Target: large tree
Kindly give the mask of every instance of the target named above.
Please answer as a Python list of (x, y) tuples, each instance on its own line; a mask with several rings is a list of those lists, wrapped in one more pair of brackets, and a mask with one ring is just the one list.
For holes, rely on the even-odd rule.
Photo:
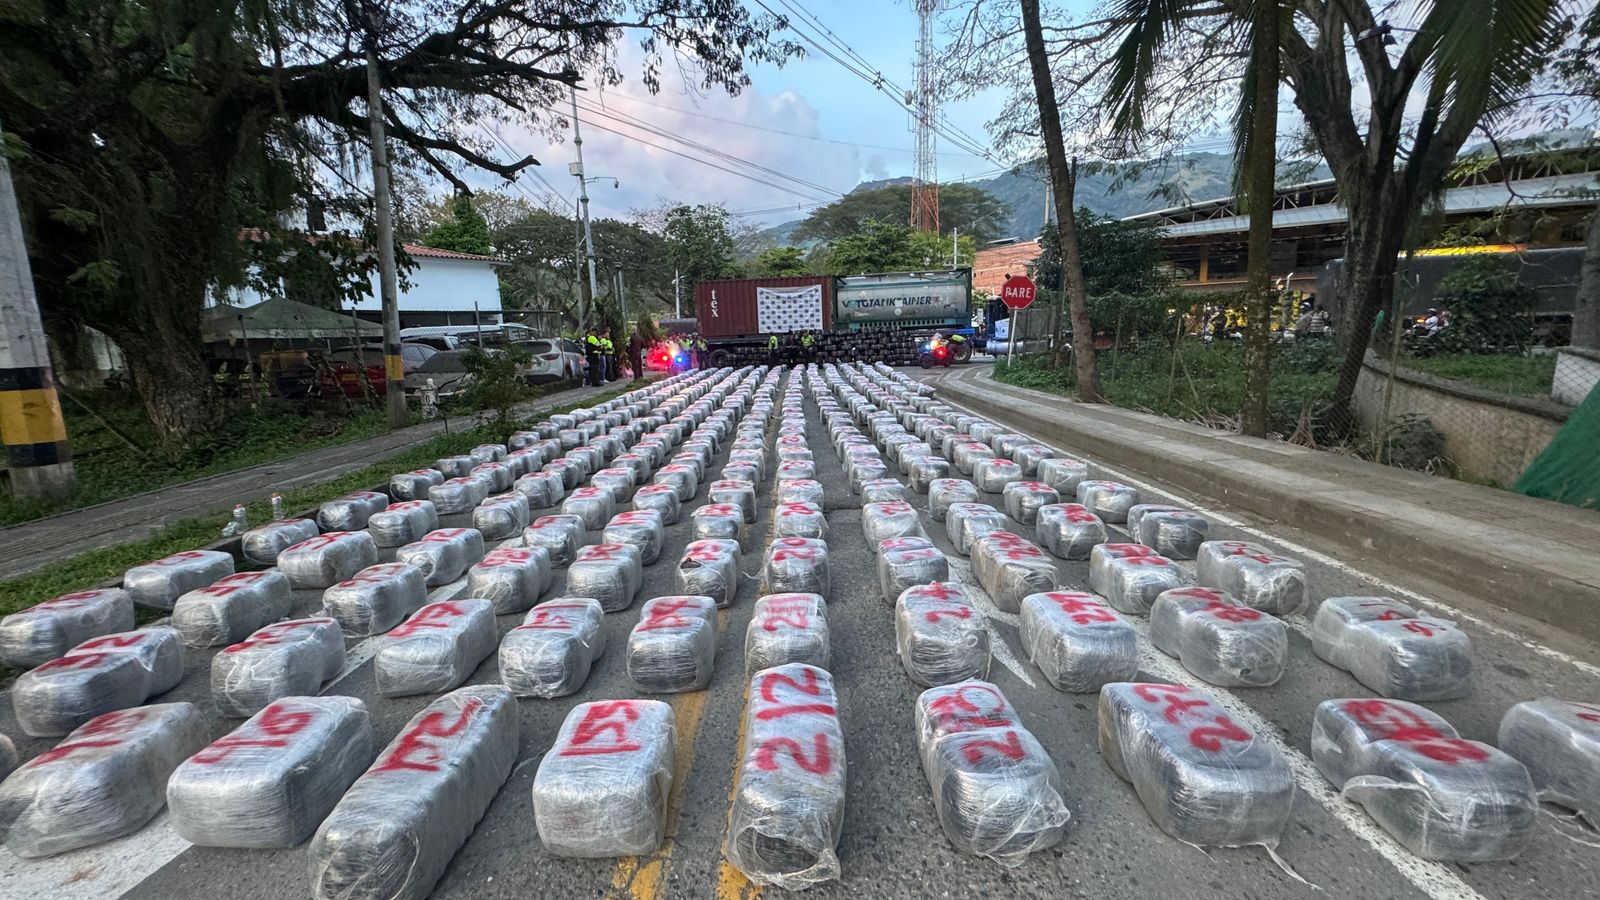
[(892, 272), (925, 271), (951, 268), (953, 249), (957, 266), (971, 267), (974, 261), (975, 241), (966, 235), (959, 236), (954, 247), (950, 240), (933, 233), (920, 231), (898, 222), (881, 222), (870, 220), (863, 224), (858, 232), (841, 237), (822, 248), (818, 262), (821, 270), (839, 276)]
[[(873, 189), (858, 189), (836, 201), (813, 211), (794, 230), (790, 239), (803, 242), (814, 240), (826, 242), (858, 232), (867, 220), (910, 223), (911, 189), (910, 184), (896, 184)], [(1006, 235), (1011, 212), (1008, 204), (971, 185), (957, 183), (940, 185), (940, 226), (947, 234), (952, 228), (982, 243)]]
[(644, 84), (655, 90), (664, 63), (694, 67), (704, 86), (737, 92), (747, 83), (746, 60), (782, 60), (798, 49), (771, 36), (784, 20), (750, 13), (735, 0), (463, 0), (453, 3), (310, 2), (306, 0), (207, 3), (154, 0), (71, 0), (0, 5), (0, 112), (29, 238), (32, 267), (49, 324), (57, 330), (90, 324), (119, 345), (156, 433), (177, 446), (202, 442), (221, 412), (200, 352), (199, 314), (210, 283), (244, 271), (246, 260), (278, 257), (302, 241), (284, 224), (308, 194), (333, 190), (359, 199), (366, 191), (350, 179), (370, 130), (366, 106), (368, 49), (375, 51), (389, 139), (400, 167), (427, 168), (464, 190), (459, 169), (471, 166), (511, 178), (536, 160), (499, 158), (491, 136), (501, 124), (553, 131), (565, 124), (553, 111), (581, 71), (599, 83), (621, 83), (613, 47), (629, 33), (640, 38)]
[(681, 281), (681, 288), (685, 296), (693, 296), (694, 285), (701, 281), (733, 277), (739, 273), (735, 262), (736, 242), (729, 212), (721, 204), (679, 205), (669, 205), (654, 215), (645, 216), (645, 228), (654, 228), (666, 242), (669, 260)]
[(441, 221), (428, 231), (423, 240), (425, 246), (456, 252), (488, 256), (493, 252), (493, 243), (489, 225), (486, 219), (477, 209), (471, 198), (465, 194), (456, 194), (448, 201)]

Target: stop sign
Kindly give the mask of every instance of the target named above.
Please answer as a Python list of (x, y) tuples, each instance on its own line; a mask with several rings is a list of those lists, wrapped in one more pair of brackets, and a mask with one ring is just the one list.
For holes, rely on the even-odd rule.
[(1025, 275), (1017, 275), (1009, 278), (1003, 283), (1001, 298), (1003, 303), (1010, 309), (1017, 310), (1026, 308), (1034, 301), (1036, 293), (1036, 287), (1033, 281)]

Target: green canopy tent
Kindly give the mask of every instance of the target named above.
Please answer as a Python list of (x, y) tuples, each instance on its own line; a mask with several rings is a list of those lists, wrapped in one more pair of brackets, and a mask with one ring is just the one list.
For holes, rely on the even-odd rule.
[(264, 342), (268, 345), (304, 347), (314, 344), (334, 345), (355, 343), (368, 338), (382, 338), (382, 325), (361, 320), (350, 314), (321, 308), (280, 297), (246, 307), (220, 305), (205, 309), (202, 314), (202, 340), (208, 344)]

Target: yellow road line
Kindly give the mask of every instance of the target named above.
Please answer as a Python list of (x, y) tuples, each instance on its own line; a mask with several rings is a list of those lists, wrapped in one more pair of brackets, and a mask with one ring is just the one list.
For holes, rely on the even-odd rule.
[[(761, 896), (762, 886), (752, 882), (725, 858), (720, 859), (715, 895), (716, 900), (753, 900)], [(748, 704), (750, 687), (747, 682), (741, 703), (732, 778), (729, 795), (728, 819), (731, 827), (732, 805), (737, 792), (738, 773), (744, 754), (747, 735), (746, 719), (744, 713)]]

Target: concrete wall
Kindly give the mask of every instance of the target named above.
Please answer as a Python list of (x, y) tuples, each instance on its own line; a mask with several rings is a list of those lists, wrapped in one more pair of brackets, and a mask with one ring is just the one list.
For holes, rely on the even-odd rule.
[(1552, 388), (1552, 398), (1571, 407), (1581, 404), (1600, 381), (1600, 351), (1575, 347), (1564, 347), (1557, 351), (1557, 363)]
[[(1446, 451), (1464, 477), (1489, 480), (1509, 486), (1553, 438), (1567, 418), (1567, 407), (1549, 401), (1503, 397), (1461, 382), (1451, 381), (1401, 368), (1395, 375), (1389, 413), (1391, 421), (1412, 413), (1426, 418), (1445, 435)], [(1357, 384), (1354, 400), (1357, 415), (1365, 431), (1377, 431), (1382, 416), (1384, 395), (1389, 383), (1387, 363), (1369, 352)]]

